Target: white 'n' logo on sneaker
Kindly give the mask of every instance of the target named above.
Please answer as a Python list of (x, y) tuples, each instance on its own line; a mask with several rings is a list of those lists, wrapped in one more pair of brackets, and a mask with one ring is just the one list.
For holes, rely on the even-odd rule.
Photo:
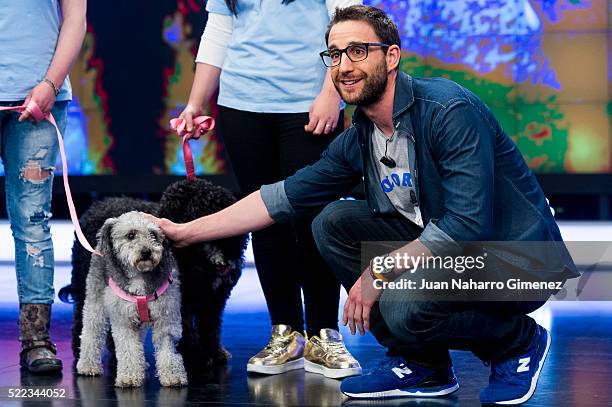
[(526, 372), (530, 370), (529, 365), (530, 361), (530, 357), (525, 358), (519, 359), (519, 366), (517, 369), (517, 373), (524, 372)]
[(409, 375), (413, 372), (407, 367), (402, 367), (404, 368), (396, 367), (391, 370), (399, 377), (397, 378), (403, 379), (404, 377), (404, 375)]

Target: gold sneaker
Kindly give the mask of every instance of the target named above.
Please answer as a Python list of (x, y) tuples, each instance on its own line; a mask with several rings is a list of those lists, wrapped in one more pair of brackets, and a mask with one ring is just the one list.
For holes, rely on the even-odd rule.
[(272, 336), (266, 347), (254, 356), (249, 359), (247, 366), (247, 372), (252, 372), (264, 374), (277, 374), (292, 370), (303, 368), (304, 364), (303, 356), (305, 339), (301, 333), (292, 330), (291, 326), (279, 324), (272, 327)]
[(320, 336), (314, 336), (307, 341), (304, 351), (304, 369), (309, 372), (318, 373), (331, 378), (343, 378), (349, 376), (360, 375), (362, 371), (360, 364), (349, 352), (346, 348), (342, 340), (342, 336), (338, 331), (331, 329), (321, 329)]

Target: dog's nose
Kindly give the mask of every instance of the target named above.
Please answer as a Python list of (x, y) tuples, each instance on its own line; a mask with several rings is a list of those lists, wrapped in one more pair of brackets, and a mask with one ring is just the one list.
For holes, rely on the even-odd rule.
[(143, 259), (147, 259), (151, 257), (152, 251), (150, 249), (146, 248), (141, 250), (141, 258)]

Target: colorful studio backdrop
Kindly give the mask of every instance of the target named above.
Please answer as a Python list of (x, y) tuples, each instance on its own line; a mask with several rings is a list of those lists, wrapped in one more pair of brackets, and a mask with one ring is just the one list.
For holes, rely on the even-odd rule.
[[(608, 0), (366, 0), (367, 4), (381, 8), (391, 15), (400, 29), (403, 51), (402, 69), (415, 76), (444, 76), (460, 83), (477, 93), (493, 110), (524, 155), (530, 167), (539, 173), (602, 173), (611, 171), (612, 139), (610, 128), (612, 113), (612, 36)], [(124, 1), (121, 12), (102, 1), (90, 1), (88, 8), (88, 31), (82, 52), (71, 74), (75, 97), (69, 109), (69, 123), (65, 135), (69, 161), (69, 172), (74, 175), (184, 174), (183, 159), (178, 137), (169, 130), (168, 121), (182, 111), (190, 90), (199, 38), (206, 23), (204, 4), (200, 0)], [(224, 174), (228, 166), (222, 155), (222, 146), (213, 132), (193, 145), (197, 157), (196, 168), (199, 174)]]

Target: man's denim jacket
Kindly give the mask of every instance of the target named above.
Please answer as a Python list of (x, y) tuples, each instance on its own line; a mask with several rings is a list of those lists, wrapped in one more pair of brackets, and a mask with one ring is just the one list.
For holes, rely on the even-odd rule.
[[(516, 146), (504, 131), (488, 107), (471, 92), (451, 81), (441, 78), (416, 79), (400, 71), (397, 76), (392, 120), (397, 130), (408, 135), (408, 152), (412, 173), (412, 188), (407, 198), (419, 205), (425, 227), (419, 239), (437, 256), (453, 252), (453, 246), (466, 241), (538, 241), (557, 242), (553, 262), (548, 255), (546, 261), (519, 262), (530, 272), (562, 272), (568, 277), (577, 276), (576, 268), (564, 244), (543, 192)], [(363, 179), (368, 206), (375, 216), (400, 216), (382, 189), (377, 172), (377, 161), (381, 158), (373, 156), (372, 137), (373, 124), (358, 107), (352, 125), (333, 141), (317, 162), (300, 170), (286, 180), (261, 187), (261, 195), (271, 217), (278, 222), (285, 222), (295, 216), (306, 215), (341, 197), (351, 190)]]

